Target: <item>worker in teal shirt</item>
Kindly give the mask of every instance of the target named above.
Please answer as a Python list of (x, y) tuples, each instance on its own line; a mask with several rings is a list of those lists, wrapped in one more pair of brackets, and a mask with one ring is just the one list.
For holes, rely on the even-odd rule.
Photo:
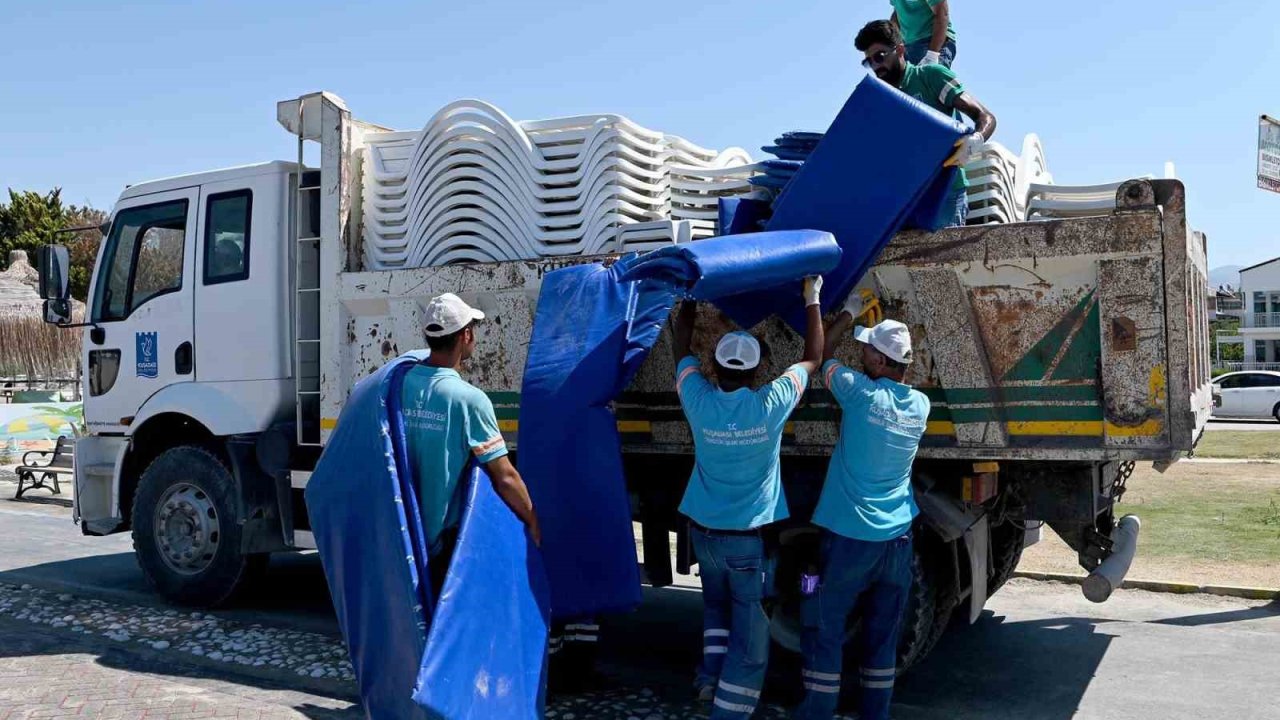
[(673, 329), (673, 349), (676, 362), (676, 388), (693, 436), (695, 465), (679, 510), (691, 520), (693, 549), (700, 568), (704, 605), (703, 660), (698, 672), (697, 686), (700, 700), (712, 703), (710, 716), (713, 720), (748, 719), (757, 705), (764, 680), (769, 646), (769, 622), (761, 604), (765, 593), (766, 559), (761, 528), (789, 516), (781, 483), (780, 448), (785, 422), (800, 400), (822, 356), (823, 332), (819, 302), (821, 277), (805, 280), (802, 295), (807, 308), (806, 355), (778, 378), (758, 389), (753, 388), (762, 353), (759, 342), (747, 332), (730, 332), (719, 341), (715, 351), (716, 385), (707, 380), (700, 371), (700, 360), (690, 352), (696, 312), (695, 302), (683, 302)]
[(459, 375), (464, 363), (472, 357), (476, 345), (475, 324), (486, 316), (450, 292), (433, 298), (426, 307), (424, 326), (430, 357), (406, 373), (400, 393), (409, 464), (417, 483), (419, 508), (426, 537), (433, 588), (440, 592), (456, 540), (465, 489), (462, 479), (473, 459), (484, 466), (497, 494), (525, 524), (534, 543), (540, 545), (540, 531), (530, 496), (520, 475), (507, 457), (508, 451), (489, 398)]
[(855, 39), (855, 47), (864, 54), (863, 66), (875, 73), (877, 77), (917, 100), (950, 117), (966, 116), (974, 122), (975, 130), (957, 143), (956, 151), (944, 161), (944, 165), (959, 168), (949, 197), (941, 211), (945, 215), (937, 225), (963, 226), (968, 215), (967, 182), (964, 167), (971, 159), (978, 156), (986, 142), (994, 134), (997, 124), (995, 116), (976, 98), (967, 92), (955, 73), (941, 64), (917, 65), (907, 60), (903, 38), (896, 26), (884, 19), (864, 25)]
[(831, 720), (840, 694), (845, 634), (851, 611), (861, 606), (859, 719), (887, 720), (894, 681), (899, 629), (913, 580), (911, 526), (918, 512), (911, 488), (912, 467), (931, 407), (926, 396), (903, 382), (912, 357), (911, 337), (905, 324), (887, 319), (871, 328), (857, 327), (854, 332), (861, 353), (862, 373), (834, 360), (835, 347), (862, 311), (860, 295), (854, 294), (827, 332), (821, 378), (842, 409), (840, 435), (812, 521), (821, 528), (818, 588), (805, 597), (802, 607), (803, 627), (802, 642), (804, 699), (793, 717), (799, 720)]
[(956, 53), (956, 34), (951, 22), (949, 0), (890, 0), (893, 12), (889, 21), (898, 28), (906, 43), (906, 60), (919, 66), (939, 64), (951, 69)]

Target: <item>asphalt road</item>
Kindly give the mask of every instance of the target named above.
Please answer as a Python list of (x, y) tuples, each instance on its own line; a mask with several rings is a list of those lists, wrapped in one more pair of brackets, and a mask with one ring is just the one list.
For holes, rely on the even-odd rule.
[(1280, 423), (1270, 419), (1262, 420), (1238, 420), (1211, 418), (1206, 428), (1207, 431), (1221, 431), (1226, 430), (1243, 431), (1280, 432)]
[[(976, 625), (956, 624), (923, 664), (900, 680), (893, 714), (899, 720), (922, 718), (1275, 718), (1280, 707), (1280, 686), (1275, 682), (1276, 652), (1280, 645), (1280, 603), (1122, 591), (1104, 605), (1090, 605), (1073, 586), (1015, 580), (991, 601)], [(0, 558), (0, 583), (50, 590), (79, 598), (101, 598), (113, 603), (166, 609), (148, 590), (132, 558), (128, 536), (81, 538), (62, 503), (40, 504), (8, 501), (12, 486), (0, 483), (0, 535), (8, 542)], [(661, 707), (662, 714), (642, 713), (637, 717), (699, 717), (687, 697), (700, 645), (700, 597), (693, 578), (691, 587), (646, 589), (644, 605), (635, 612), (603, 621), (602, 663), (605, 685), (595, 696), (621, 707), (614, 697), (641, 697), (644, 704)], [(262, 589), (237, 608), (215, 613), (219, 621), (298, 629), (333, 637), (337, 635), (319, 562), (313, 554), (280, 558)], [(767, 717), (782, 717), (799, 694), (797, 657), (779, 650), (773, 656), (765, 700), (772, 705)], [(109, 654), (112, 640), (85, 636), (81, 642), (98, 643)], [(350, 685), (333, 685), (332, 697), (349, 697)], [(584, 710), (576, 717), (613, 718), (602, 711)], [(325, 694), (324, 682), (307, 685), (307, 692)]]

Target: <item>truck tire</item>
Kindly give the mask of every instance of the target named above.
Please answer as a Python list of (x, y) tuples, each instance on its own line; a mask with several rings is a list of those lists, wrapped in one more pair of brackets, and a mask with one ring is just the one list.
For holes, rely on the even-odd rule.
[(933, 648), (946, 630), (958, 602), (958, 598), (954, 582), (947, 582), (941, 568), (942, 559), (950, 557), (944, 543), (918, 525), (913, 546), (912, 572), (914, 581), (900, 629), (897, 666), (899, 675), (922, 660)]
[(990, 542), (992, 561), (988, 571), (988, 597), (993, 596), (1011, 578), (1019, 563), (1025, 545), (1026, 531), (1024, 523), (1019, 520), (1009, 520), (990, 529)]
[(246, 555), (240, 551), (241, 529), (235, 483), (229, 470), (218, 457), (203, 446), (185, 445), (165, 450), (142, 473), (132, 508), (132, 535), (136, 558), (148, 582), (164, 597), (179, 604), (202, 607), (212, 607), (225, 603), (245, 585), (246, 580), (265, 569), (268, 555)]

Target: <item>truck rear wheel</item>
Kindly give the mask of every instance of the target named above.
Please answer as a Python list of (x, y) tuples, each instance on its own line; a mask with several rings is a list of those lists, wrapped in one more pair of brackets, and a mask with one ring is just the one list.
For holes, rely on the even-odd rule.
[(225, 603), (244, 585), (246, 580), (265, 568), (267, 555), (247, 555), (241, 552), (241, 519), (238, 515), (234, 481), (228, 468), (206, 448), (189, 445), (167, 449), (153, 461), (142, 474), (132, 507), (132, 537), (137, 560), (149, 583), (167, 599), (185, 605), (208, 607)]
[(990, 542), (992, 561), (988, 574), (988, 597), (992, 596), (1011, 578), (1019, 563), (1024, 548), (1026, 537), (1025, 525), (1020, 514), (1017, 520), (1011, 519), (990, 529)]
[(898, 659), (898, 670), (900, 674), (922, 660), (934, 647), (945, 631), (958, 602), (955, 584), (947, 581), (941, 565), (942, 559), (950, 557), (950, 548), (919, 524), (915, 530), (912, 565), (913, 585), (903, 617), (899, 636)]

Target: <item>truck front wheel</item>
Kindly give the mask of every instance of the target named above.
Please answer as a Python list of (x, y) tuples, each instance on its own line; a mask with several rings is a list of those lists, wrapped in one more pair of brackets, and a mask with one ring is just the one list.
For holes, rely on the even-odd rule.
[(203, 447), (188, 445), (171, 448), (159, 455), (142, 474), (132, 507), (132, 537), (137, 560), (149, 583), (167, 599), (185, 605), (209, 607), (224, 603), (242, 587), (247, 579), (264, 568), (267, 556), (241, 553), (241, 519), (238, 515), (234, 481), (228, 468), (211, 452)]

